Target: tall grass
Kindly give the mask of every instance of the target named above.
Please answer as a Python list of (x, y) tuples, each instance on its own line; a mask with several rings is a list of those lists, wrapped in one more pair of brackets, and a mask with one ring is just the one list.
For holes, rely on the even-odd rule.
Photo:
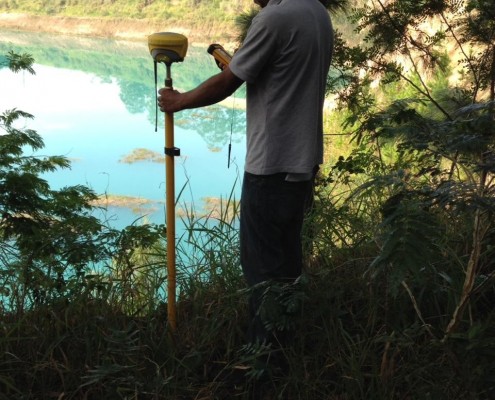
[[(165, 247), (162, 243), (117, 255), (109, 272), (88, 275), (71, 296), (58, 302), (38, 306), (14, 315), (4, 309), (1, 321), (0, 399), (259, 399), (254, 391), (258, 376), (251, 362), (268, 349), (246, 346), (247, 318), (247, 294), (239, 265), (237, 224), (238, 204), (232, 195), (223, 202), (219, 213), (199, 217), (189, 211), (184, 218), (188, 228), (178, 242), (178, 328), (173, 334), (167, 327), (165, 301), (163, 296)], [(293, 345), (281, 351), (288, 367), (285, 373), (275, 373), (263, 385), (267, 399), (489, 399), (493, 391), (493, 312), (490, 306), (493, 293), (484, 293), (476, 311), (483, 307), (487, 319), (449, 341), (441, 342), (439, 333), (446, 316), (438, 314), (453, 299), (434, 286), (426, 286), (422, 292), (393, 294), (388, 280), (370, 279), (369, 267), (377, 252), (372, 242), (372, 221), (364, 216), (372, 214), (373, 201), (364, 204), (357, 201), (345, 204), (320, 192), (334, 189), (321, 185), (315, 208), (306, 228), (313, 247), (297, 296), (305, 299), (291, 323), (295, 325)], [(415, 306), (419, 303), (423, 311), (421, 320)]]

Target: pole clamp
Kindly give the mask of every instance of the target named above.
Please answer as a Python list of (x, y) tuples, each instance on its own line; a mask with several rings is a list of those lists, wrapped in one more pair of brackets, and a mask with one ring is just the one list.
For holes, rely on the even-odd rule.
[(164, 150), (165, 155), (168, 156), (172, 156), (172, 157), (176, 156), (180, 156), (180, 149), (176, 147), (173, 147), (169, 148), (165, 147)]

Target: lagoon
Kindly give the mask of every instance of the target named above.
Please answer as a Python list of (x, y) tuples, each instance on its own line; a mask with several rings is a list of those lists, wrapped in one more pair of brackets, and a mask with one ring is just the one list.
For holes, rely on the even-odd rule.
[[(36, 76), (25, 72), (15, 74), (7, 68), (0, 68), (0, 111), (16, 108), (32, 114), (34, 119), (25, 121), (25, 126), (38, 131), (46, 144), (38, 155), (64, 155), (71, 160), (72, 168), (45, 175), (52, 188), (82, 184), (91, 187), (107, 205), (107, 212), (97, 215), (118, 229), (137, 221), (164, 223), (165, 169), (163, 161), (164, 134), (163, 113), (158, 115), (158, 131), (155, 133), (155, 97), (153, 63), (147, 48), (147, 43), (70, 37), (46, 34), (0, 31), (0, 56), (13, 50), (18, 53), (28, 53), (34, 56)], [(195, 110), (185, 110), (175, 115), (175, 146), (181, 148), (181, 154), (175, 161), (176, 194), (180, 194), (178, 201), (178, 223), (180, 224), (180, 209), (193, 207), (199, 214), (215, 203), (211, 198), (228, 198), (232, 192), (239, 199), (245, 152), (245, 120), (243, 87), (228, 102)], [(206, 47), (190, 46), (184, 62), (172, 65), (172, 75), (175, 88), (181, 91), (190, 90), (202, 81), (218, 71), (213, 59), (206, 53)], [(133, 158), (137, 149), (155, 156), (153, 160)], [(231, 162), (228, 169), (228, 142), (232, 142)], [(159, 87), (163, 81), (165, 70), (162, 66), (159, 75)]]

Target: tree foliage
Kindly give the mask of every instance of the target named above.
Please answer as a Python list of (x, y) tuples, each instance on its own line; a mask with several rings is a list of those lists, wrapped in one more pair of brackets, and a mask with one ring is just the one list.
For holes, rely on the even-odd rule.
[[(375, 199), (381, 213), (379, 228), (368, 239), (377, 242), (379, 253), (369, 267), (369, 276), (386, 282), (395, 297), (402, 295), (413, 300), (419, 320), (430, 311), (432, 298), (426, 295), (426, 287), (434, 294), (441, 317), (431, 317), (428, 323), (434, 325), (433, 336), (444, 341), (469, 329), (473, 322), (487, 318), (479, 304), (485, 296), (493, 296), (495, 271), (494, 225), (495, 199), (495, 90), (495, 9), (493, 1), (453, 1), (431, 0), (420, 1), (400, 0), (390, 1), (374, 0), (354, 9), (351, 18), (363, 42), (357, 45), (348, 45), (343, 35), (338, 34), (334, 62), (336, 72), (328, 82), (330, 92), (334, 93), (341, 107), (348, 110), (348, 117), (344, 126), (368, 157), (377, 159), (362, 171), (369, 176), (360, 180), (352, 169), (347, 170), (357, 184), (344, 203), (346, 207)], [(352, 157), (363, 157), (363, 153), (355, 152)], [(470, 320), (463, 312), (470, 308)]]
[[(93, 204), (99, 196), (86, 186), (67, 186), (57, 190), (52, 189), (43, 176), (47, 173), (52, 173), (64, 168), (70, 168), (70, 161), (62, 156), (40, 156), (36, 153), (45, 146), (37, 131), (24, 127), (24, 122), (33, 118), (32, 114), (16, 109), (4, 111), (0, 116), (0, 233), (2, 240), (0, 247), (0, 284), (5, 312), (22, 312), (37, 305), (45, 304), (62, 299), (71, 299), (82, 294), (90, 295), (92, 284), (91, 279), (98, 276), (96, 272), (104, 265), (110, 266), (114, 259), (123, 262), (138, 248), (145, 249), (154, 246), (162, 235), (163, 226), (126, 227), (122, 232), (108, 227), (94, 214), (97, 207)], [(14, 72), (25, 70), (34, 74), (32, 57), (26, 54), (20, 55), (10, 51), (7, 57), (9, 68)], [(94, 271), (93, 275), (87, 273)]]
[[(348, 157), (341, 157), (334, 167), (325, 169), (318, 192), (318, 207), (326, 212), (327, 218), (317, 213), (316, 249), (325, 257), (325, 243), (332, 241), (343, 250), (370, 258), (365, 274), (385, 316), (383, 341), (403, 357), (408, 345), (393, 338), (397, 332), (408, 333), (409, 338), (424, 347), (425, 341), (449, 347), (454, 363), (461, 364), (477, 356), (481, 360), (492, 354), (495, 334), (492, 309), (485, 306), (495, 300), (495, 79), (495, 5), (494, 1), (406, 0), (360, 2), (349, 16), (361, 41), (351, 41), (338, 31), (332, 72), (328, 80), (328, 89), (347, 118), (342, 127), (356, 143), (356, 148)], [(468, 368), (456, 371), (461, 382), (453, 394), (441, 394), (447, 398), (490, 398), (494, 390), (489, 375), (493, 372), (492, 363), (484, 363), (475, 376), (469, 376)], [(414, 391), (421, 399), (433, 389), (426, 383), (415, 386)], [(384, 364), (393, 363), (395, 357), (386, 352), (383, 359)], [(401, 374), (399, 368), (386, 373)]]

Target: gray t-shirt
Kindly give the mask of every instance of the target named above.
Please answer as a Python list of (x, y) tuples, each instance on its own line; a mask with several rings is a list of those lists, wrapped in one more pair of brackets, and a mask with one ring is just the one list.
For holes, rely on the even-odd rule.
[(245, 170), (251, 174), (264, 175), (284, 172), (291, 173), (310, 173), (316, 165), (323, 162), (322, 113), (326, 81), (333, 48), (333, 31), (328, 12), (318, 0), (270, 0), (254, 19), (242, 46), (235, 54), (229, 66), (234, 75), (247, 82), (247, 149)]

